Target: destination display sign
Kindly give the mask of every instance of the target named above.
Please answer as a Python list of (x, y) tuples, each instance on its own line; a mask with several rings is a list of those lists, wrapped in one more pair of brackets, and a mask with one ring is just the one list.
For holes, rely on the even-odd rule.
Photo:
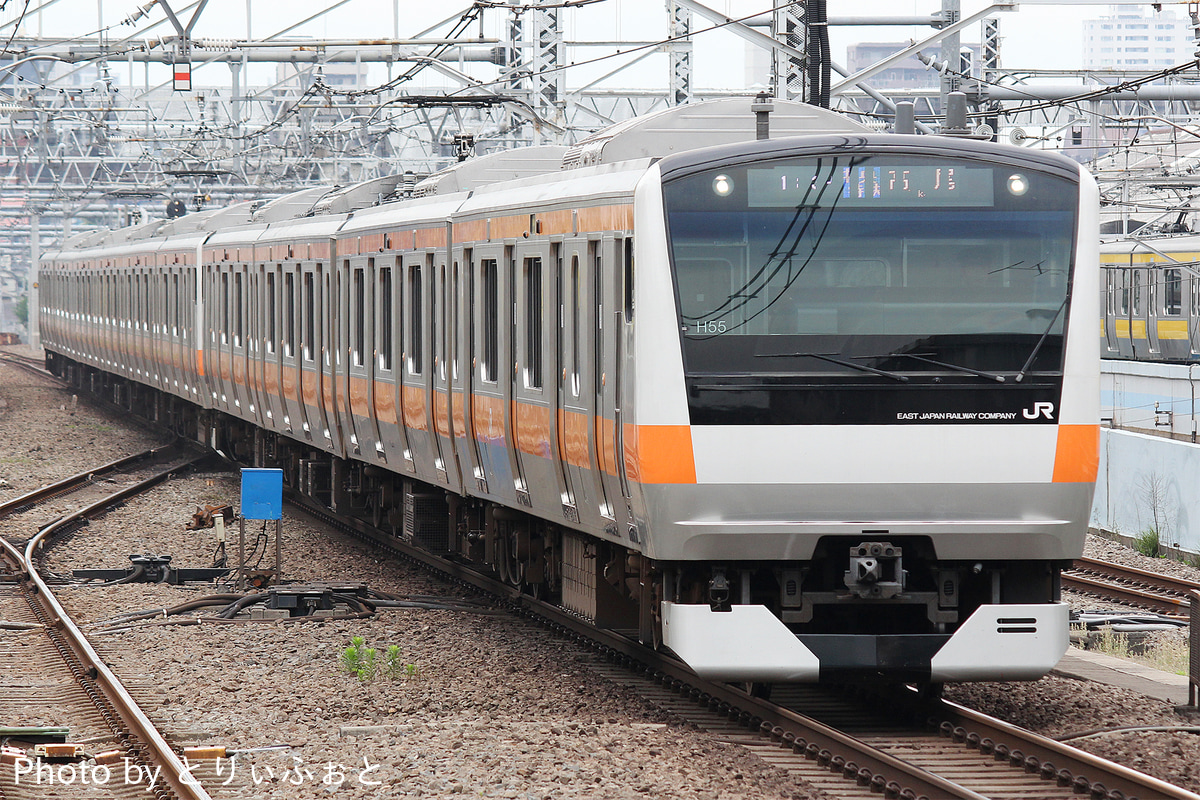
[(964, 167), (960, 164), (946, 165), (908, 165), (898, 164), (833, 167), (811, 163), (747, 169), (747, 199), (749, 207), (792, 208), (809, 206), (830, 207), (886, 206), (891, 207), (991, 207), (994, 203), (994, 178), (992, 169)]

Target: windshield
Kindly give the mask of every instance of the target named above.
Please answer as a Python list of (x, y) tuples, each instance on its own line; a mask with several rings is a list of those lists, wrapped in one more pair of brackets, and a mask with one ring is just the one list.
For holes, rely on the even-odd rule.
[(687, 373), (691, 376), (748, 374), (846, 377), (883, 383), (896, 376), (951, 373), (960, 381), (986, 380), (989, 374), (1060, 371), (1078, 191), (1071, 181), (1025, 168), (929, 157), (853, 154), (792, 159), (724, 168), (690, 175), (664, 183), (664, 196)]

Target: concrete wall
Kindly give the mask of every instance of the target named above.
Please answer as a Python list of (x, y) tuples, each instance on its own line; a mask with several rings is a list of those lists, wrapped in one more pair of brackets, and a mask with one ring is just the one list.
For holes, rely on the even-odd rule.
[(1102, 428), (1100, 462), (1091, 526), (1133, 537), (1154, 526), (1157, 510), (1160, 544), (1165, 548), (1178, 549), (1191, 553), (1200, 553), (1200, 445), (1142, 433)]
[(1197, 425), (1200, 412), (1200, 363), (1178, 364), (1103, 360), (1101, 370), (1101, 415), (1104, 421), (1118, 428), (1167, 433), (1193, 441), (1197, 439)]

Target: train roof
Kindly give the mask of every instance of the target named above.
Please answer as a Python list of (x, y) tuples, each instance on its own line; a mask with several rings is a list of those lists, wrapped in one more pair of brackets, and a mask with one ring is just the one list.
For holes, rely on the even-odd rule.
[[(1144, 254), (1152, 256), (1156, 253), (1184, 253), (1193, 254), (1200, 253), (1200, 234), (1163, 234), (1155, 236), (1127, 237), (1102, 241), (1099, 251), (1103, 254)], [(1169, 266), (1170, 258), (1163, 257), (1160, 263)]]
[[(705, 102), (671, 107), (658, 112), (626, 120), (589, 136), (570, 149), (563, 158), (563, 168), (567, 169), (601, 163), (614, 163), (644, 158), (659, 159), (676, 153), (721, 145), (750, 142), (756, 139), (757, 118), (752, 107), (758, 100), (750, 97), (735, 97)], [(843, 133), (867, 133), (872, 130), (842, 114), (795, 101), (772, 99), (769, 126), (771, 139), (788, 137)]]
[[(214, 242), (268, 240), (287, 230), (289, 235), (332, 235), (339, 228), (361, 230), (383, 221), (379, 215), (387, 213), (391, 223), (403, 207), (403, 216), (418, 219), (446, 218), (476, 193), (487, 194), (494, 205), (498, 191), (512, 189), (523, 203), (539, 197), (557, 196), (551, 185), (560, 186), (562, 178), (577, 179), (594, 191), (598, 180), (613, 195), (629, 190), (631, 173), (642, 171), (653, 161), (679, 153), (721, 145), (752, 142), (756, 137), (755, 97), (743, 96), (673, 107), (618, 123), (588, 136), (572, 147), (538, 146), (494, 152), (455, 164), (411, 186), (409, 176), (395, 174), (347, 186), (320, 186), (293, 192), (265, 203), (244, 203), (116, 230), (83, 235), (63, 241), (59, 252), (145, 243), (144, 249), (158, 249), (165, 240), (173, 240), (171, 246), (193, 246), (197, 236)], [(769, 118), (771, 139), (804, 135), (866, 133), (870, 129), (840, 114), (796, 101), (772, 99)]]
[(546, 145), (521, 148), (494, 152), (458, 163), (434, 174), (416, 184), (413, 193), (417, 197), (466, 191), (490, 184), (515, 180), (558, 171), (569, 148)]

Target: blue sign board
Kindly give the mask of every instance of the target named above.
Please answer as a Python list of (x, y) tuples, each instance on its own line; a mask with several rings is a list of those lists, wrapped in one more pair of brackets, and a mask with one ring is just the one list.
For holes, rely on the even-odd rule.
[(283, 475), (281, 469), (246, 468), (241, 470), (242, 479), (241, 490), (241, 506), (243, 518), (257, 520), (279, 520), (282, 516), (282, 503)]

